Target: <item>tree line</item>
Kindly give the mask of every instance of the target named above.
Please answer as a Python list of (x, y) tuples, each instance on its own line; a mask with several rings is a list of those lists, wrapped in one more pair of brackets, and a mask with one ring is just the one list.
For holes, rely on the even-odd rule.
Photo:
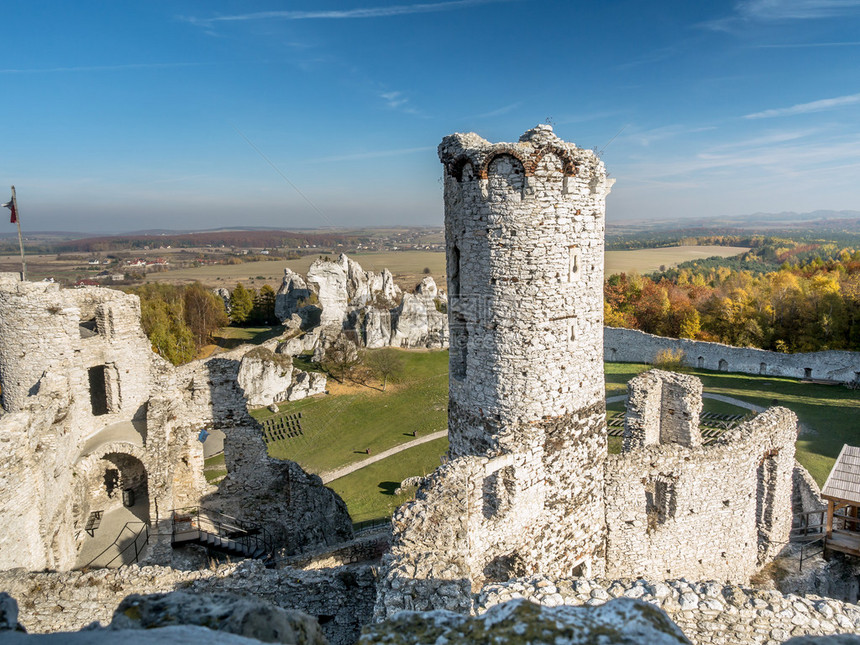
[(610, 276), (605, 283), (605, 325), (631, 328), (662, 336), (697, 339), (785, 352), (805, 352), (832, 349), (860, 351), (860, 251), (845, 249), (834, 253), (830, 260), (817, 257), (805, 262), (784, 262), (776, 271), (758, 272), (721, 266), (687, 264), (677, 269), (647, 276), (625, 273)]
[(213, 335), (221, 328), (229, 324), (240, 326), (273, 325), (277, 323), (274, 313), (275, 291), (266, 284), (259, 291), (237, 284), (228, 301), (198, 283), (187, 285), (173, 285), (161, 283), (149, 283), (128, 291), (139, 296), (141, 303), (142, 326), (152, 345), (153, 351), (172, 363), (178, 365), (193, 360), (204, 346), (213, 342)]

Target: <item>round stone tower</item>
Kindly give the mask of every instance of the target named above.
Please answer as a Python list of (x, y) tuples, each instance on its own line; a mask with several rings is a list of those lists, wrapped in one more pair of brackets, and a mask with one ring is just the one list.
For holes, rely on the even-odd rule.
[[(517, 553), (509, 553), (498, 576), (526, 574), (533, 570), (572, 573), (578, 567), (601, 567), (604, 532), (603, 503), (603, 470), (606, 453), (605, 395), (603, 369), (604, 202), (612, 183), (596, 154), (560, 140), (548, 125), (540, 125), (526, 132), (517, 143), (491, 143), (473, 133), (449, 135), (438, 148), (445, 171), (445, 208), (450, 338), (449, 436), (451, 457), (479, 456), (501, 465), (497, 471), (490, 465), (484, 487), (484, 516), (498, 519), (496, 533), (524, 545)], [(518, 518), (516, 529), (503, 529), (507, 517)], [(510, 536), (524, 530), (525, 539)]]

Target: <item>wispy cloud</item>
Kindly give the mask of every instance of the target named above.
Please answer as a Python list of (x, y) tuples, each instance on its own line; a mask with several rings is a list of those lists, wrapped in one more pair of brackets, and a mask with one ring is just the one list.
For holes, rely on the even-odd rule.
[(631, 133), (624, 138), (634, 141), (639, 144), (646, 147), (655, 142), (674, 137), (708, 131), (715, 130), (715, 126), (692, 127), (680, 125), (670, 125), (652, 129)]
[(740, 0), (735, 6), (733, 15), (703, 23), (700, 26), (717, 31), (730, 31), (745, 23), (766, 23), (796, 20), (803, 20), (833, 18), (852, 14), (860, 11), (860, 0)]
[(380, 93), (380, 97), (385, 100), (386, 104), (393, 109), (399, 108), (407, 103), (409, 99), (404, 96), (402, 92), (398, 91), (392, 91), (390, 92), (386, 92)]
[(847, 41), (843, 42), (827, 42), (811, 43), (781, 44), (768, 44), (752, 45), (751, 48), (764, 49), (783, 49), (806, 48), (842, 47), (851, 47), (860, 46), (860, 41)]
[(426, 116), (410, 104), (410, 98), (400, 91), (382, 91), (377, 94), (385, 102), (386, 106), (390, 109), (417, 116)]
[(783, 108), (770, 109), (755, 113), (745, 115), (744, 119), (753, 119), (789, 116), (818, 112), (835, 109), (851, 104), (860, 103), (860, 94), (853, 94), (844, 96), (814, 101)]
[(76, 72), (101, 72), (124, 71), (140, 69), (157, 69), (187, 67), (203, 65), (205, 63), (140, 63), (138, 64), (129, 64), (98, 66), (81, 66), (65, 67), (43, 68), (19, 69), (0, 69), (0, 74), (36, 74), (53, 73)]
[(424, 3), (405, 5), (396, 5), (385, 7), (373, 7), (342, 10), (324, 10), (308, 11), (297, 10), (254, 12), (250, 13), (219, 16), (208, 18), (181, 16), (182, 20), (204, 27), (210, 27), (217, 23), (275, 19), (284, 20), (298, 20), (327, 19), (331, 20), (380, 18), (425, 13), (441, 12), (462, 9), (474, 6), (514, 1), (516, 0), (451, 0), (446, 2)]
[(402, 156), (420, 152), (426, 152), (436, 149), (432, 146), (420, 147), (372, 151), (349, 154), (324, 157), (309, 159), (309, 163), (335, 162), (361, 160), (385, 157)]
[(480, 114), (476, 115), (477, 118), (489, 118), (498, 116), (506, 114), (516, 109), (522, 105), (522, 101), (520, 101)]

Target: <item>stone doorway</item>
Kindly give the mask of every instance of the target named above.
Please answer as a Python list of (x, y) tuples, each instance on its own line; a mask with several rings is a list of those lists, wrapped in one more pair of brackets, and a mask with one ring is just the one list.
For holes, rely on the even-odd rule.
[(97, 568), (106, 566), (113, 567), (133, 563), (146, 541), (146, 528), (150, 522), (150, 503), (146, 468), (139, 458), (129, 454), (120, 452), (111, 452), (104, 455), (93, 464), (76, 508), (78, 553), (75, 567)]

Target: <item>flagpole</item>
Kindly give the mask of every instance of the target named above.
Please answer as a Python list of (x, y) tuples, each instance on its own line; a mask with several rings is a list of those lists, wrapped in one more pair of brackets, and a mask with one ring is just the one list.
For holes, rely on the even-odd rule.
[(20, 216), (17, 204), (16, 193), (14, 185), (11, 188), (11, 199), (14, 210), (13, 212), (16, 214), (16, 219), (18, 235), (22, 269), (21, 273), (22, 281), (26, 281), (26, 268), (22, 234), (20, 222)]

